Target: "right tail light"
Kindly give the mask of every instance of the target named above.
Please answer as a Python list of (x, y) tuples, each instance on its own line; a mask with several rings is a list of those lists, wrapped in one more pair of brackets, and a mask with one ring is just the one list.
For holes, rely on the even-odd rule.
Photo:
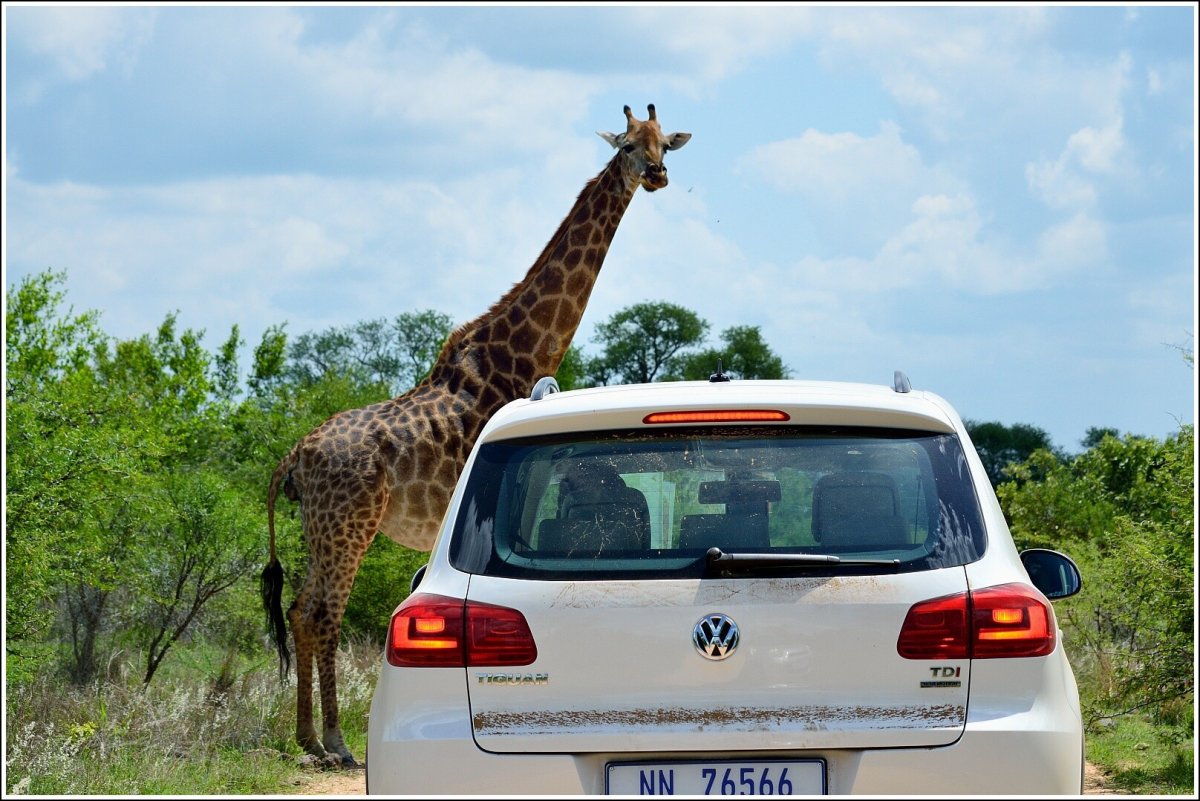
[(1057, 626), (1053, 610), (1048, 600), (1030, 585), (1012, 583), (937, 598), (917, 603), (911, 607), (902, 626), (897, 643), (898, 654), (907, 659), (972, 659), (1046, 656), (1056, 648)]

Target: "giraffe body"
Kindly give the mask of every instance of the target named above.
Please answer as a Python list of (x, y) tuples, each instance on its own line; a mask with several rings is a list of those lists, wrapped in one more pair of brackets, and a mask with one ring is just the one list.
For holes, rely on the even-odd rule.
[[(623, 134), (599, 133), (618, 151), (604, 169), (588, 183), (524, 279), (482, 315), (450, 334), (428, 378), (405, 394), (372, 405), (335, 414), (299, 441), (278, 465), (271, 478), (267, 500), (271, 560), (263, 573), (263, 596), (284, 672), (288, 663), (287, 637), (281, 603), (283, 572), (275, 553), (274, 510), (277, 493), (299, 502), (309, 559), (306, 577), (287, 613), (295, 648), (297, 675), (297, 742), (310, 753), (349, 765), (356, 762), (342, 739), (337, 706), (335, 661), (342, 619), (359, 564), (378, 531), (413, 549), (430, 551), (462, 466), (487, 419), (505, 403), (529, 394), (538, 378), (555, 373), (568, 349), (621, 218), (639, 186), (651, 192), (668, 185), (662, 154), (685, 145), (690, 133), (662, 134), (651, 104), (647, 121), (636, 120), (626, 105), (627, 128)], [(318, 737), (313, 720), (312, 667), (315, 660), (320, 683), (323, 732)]]

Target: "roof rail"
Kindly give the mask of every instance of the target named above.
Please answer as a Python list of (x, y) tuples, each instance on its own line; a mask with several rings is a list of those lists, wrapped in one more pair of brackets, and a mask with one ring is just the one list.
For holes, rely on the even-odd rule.
[(530, 395), (530, 399), (534, 401), (540, 400), (549, 395), (558, 393), (560, 390), (556, 380), (553, 376), (545, 376), (537, 381)]
[(911, 383), (907, 375), (902, 370), (896, 370), (894, 373), (893, 388), (895, 392), (904, 394), (912, 391)]

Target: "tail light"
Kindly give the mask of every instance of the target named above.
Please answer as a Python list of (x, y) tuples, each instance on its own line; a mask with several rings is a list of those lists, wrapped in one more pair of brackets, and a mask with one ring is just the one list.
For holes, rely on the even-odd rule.
[(1056, 646), (1057, 626), (1052, 608), (1043, 595), (1028, 585), (1013, 583), (923, 601), (911, 607), (902, 626), (897, 645), (898, 654), (908, 659), (947, 659), (1031, 657), (1049, 655)]
[(526, 619), (519, 611), (505, 607), (425, 593), (412, 595), (402, 603), (391, 619), (386, 655), (389, 664), (400, 667), (518, 666), (532, 663), (537, 657), (536, 645)]

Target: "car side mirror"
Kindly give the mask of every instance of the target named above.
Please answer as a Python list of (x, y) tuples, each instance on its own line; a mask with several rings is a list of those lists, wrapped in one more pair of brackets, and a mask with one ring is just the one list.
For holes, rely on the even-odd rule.
[(1079, 592), (1082, 586), (1082, 577), (1075, 563), (1068, 557), (1056, 551), (1045, 549), (1029, 549), (1020, 553), (1020, 558), (1034, 586), (1050, 600), (1056, 600), (1069, 597)]
[(421, 581), (427, 569), (428, 565), (427, 563), (416, 570), (411, 580), (410, 587), (410, 593), (415, 592)]

